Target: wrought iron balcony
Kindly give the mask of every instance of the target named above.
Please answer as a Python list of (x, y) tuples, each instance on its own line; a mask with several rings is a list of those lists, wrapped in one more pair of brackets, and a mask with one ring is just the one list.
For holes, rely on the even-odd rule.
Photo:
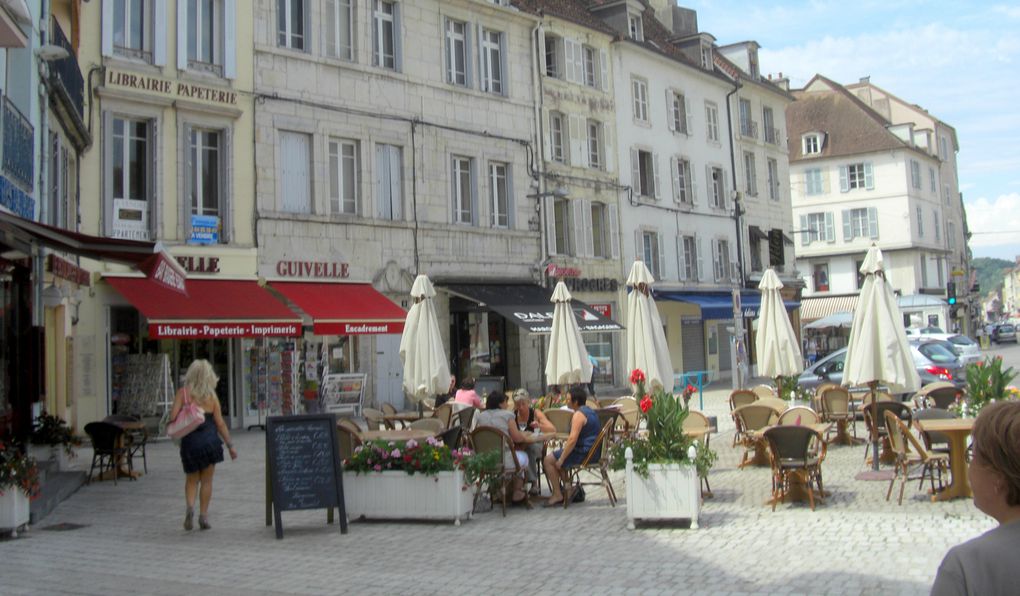
[(778, 145), (780, 144), (780, 131), (778, 128), (770, 127), (766, 127), (764, 131), (765, 133), (765, 142), (768, 143)]
[(92, 142), (84, 122), (84, 80), (73, 48), (56, 20), (51, 19), (51, 43), (65, 49), (69, 56), (49, 63), (49, 85), (56, 110), (61, 116), (67, 119), (71, 129), (75, 131), (73, 135), (75, 143), (81, 148), (86, 147)]
[(745, 137), (754, 138), (758, 138), (758, 123), (750, 120), (740, 120), (740, 134)]
[(2, 101), (2, 154), (2, 172), (13, 180), (25, 187), (32, 188), (34, 176), (34, 128), (30, 121), (22, 114), (9, 98), (5, 94)]

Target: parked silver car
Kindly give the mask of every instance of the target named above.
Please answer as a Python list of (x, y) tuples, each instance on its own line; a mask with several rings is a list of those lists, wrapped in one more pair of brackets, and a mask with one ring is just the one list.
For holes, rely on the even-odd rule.
[(930, 334), (920, 336), (919, 341), (935, 339), (947, 341), (949, 346), (956, 354), (963, 364), (966, 365), (979, 362), (982, 358), (979, 344), (969, 337), (961, 334)]
[[(937, 381), (949, 381), (961, 387), (965, 384), (965, 369), (954, 353), (936, 342), (917, 342), (912, 341), (909, 345), (922, 386)], [(797, 381), (800, 386), (812, 390), (823, 383), (842, 383), (847, 348), (843, 348), (825, 357), (802, 373)]]

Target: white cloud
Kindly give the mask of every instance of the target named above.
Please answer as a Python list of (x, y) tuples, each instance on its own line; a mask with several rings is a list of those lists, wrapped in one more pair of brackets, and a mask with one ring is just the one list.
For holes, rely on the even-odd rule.
[(1020, 19), (1020, 7), (1001, 5), (997, 5), (990, 8), (994, 13), (1014, 19)]
[(997, 246), (1001, 247), (1012, 246), (1016, 247), (1015, 253), (1020, 254), (1020, 244), (1017, 240), (1017, 236), (1020, 232), (1020, 193), (1015, 192), (1000, 195), (991, 202), (985, 196), (971, 201), (965, 201), (968, 227), (973, 234), (969, 243), (973, 248)]

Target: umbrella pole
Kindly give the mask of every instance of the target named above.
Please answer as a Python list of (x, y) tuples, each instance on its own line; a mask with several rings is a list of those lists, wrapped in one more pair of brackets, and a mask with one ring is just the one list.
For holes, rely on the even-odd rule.
[(782, 391), (782, 376), (777, 374), (776, 379), (776, 396), (781, 399), (783, 398)]
[(872, 449), (873, 454), (872, 471), (879, 471), (879, 448), (878, 423), (877, 416), (878, 412), (877, 403), (877, 381), (871, 381), (869, 384), (871, 394), (872, 424), (875, 431), (873, 434)]

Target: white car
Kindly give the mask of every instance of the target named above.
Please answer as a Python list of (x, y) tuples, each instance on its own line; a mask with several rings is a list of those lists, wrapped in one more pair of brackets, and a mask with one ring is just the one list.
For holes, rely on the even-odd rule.
[(952, 344), (954, 351), (963, 365), (979, 362), (982, 358), (979, 344), (969, 337), (961, 334), (933, 333), (920, 336), (923, 339), (932, 338), (947, 341)]

